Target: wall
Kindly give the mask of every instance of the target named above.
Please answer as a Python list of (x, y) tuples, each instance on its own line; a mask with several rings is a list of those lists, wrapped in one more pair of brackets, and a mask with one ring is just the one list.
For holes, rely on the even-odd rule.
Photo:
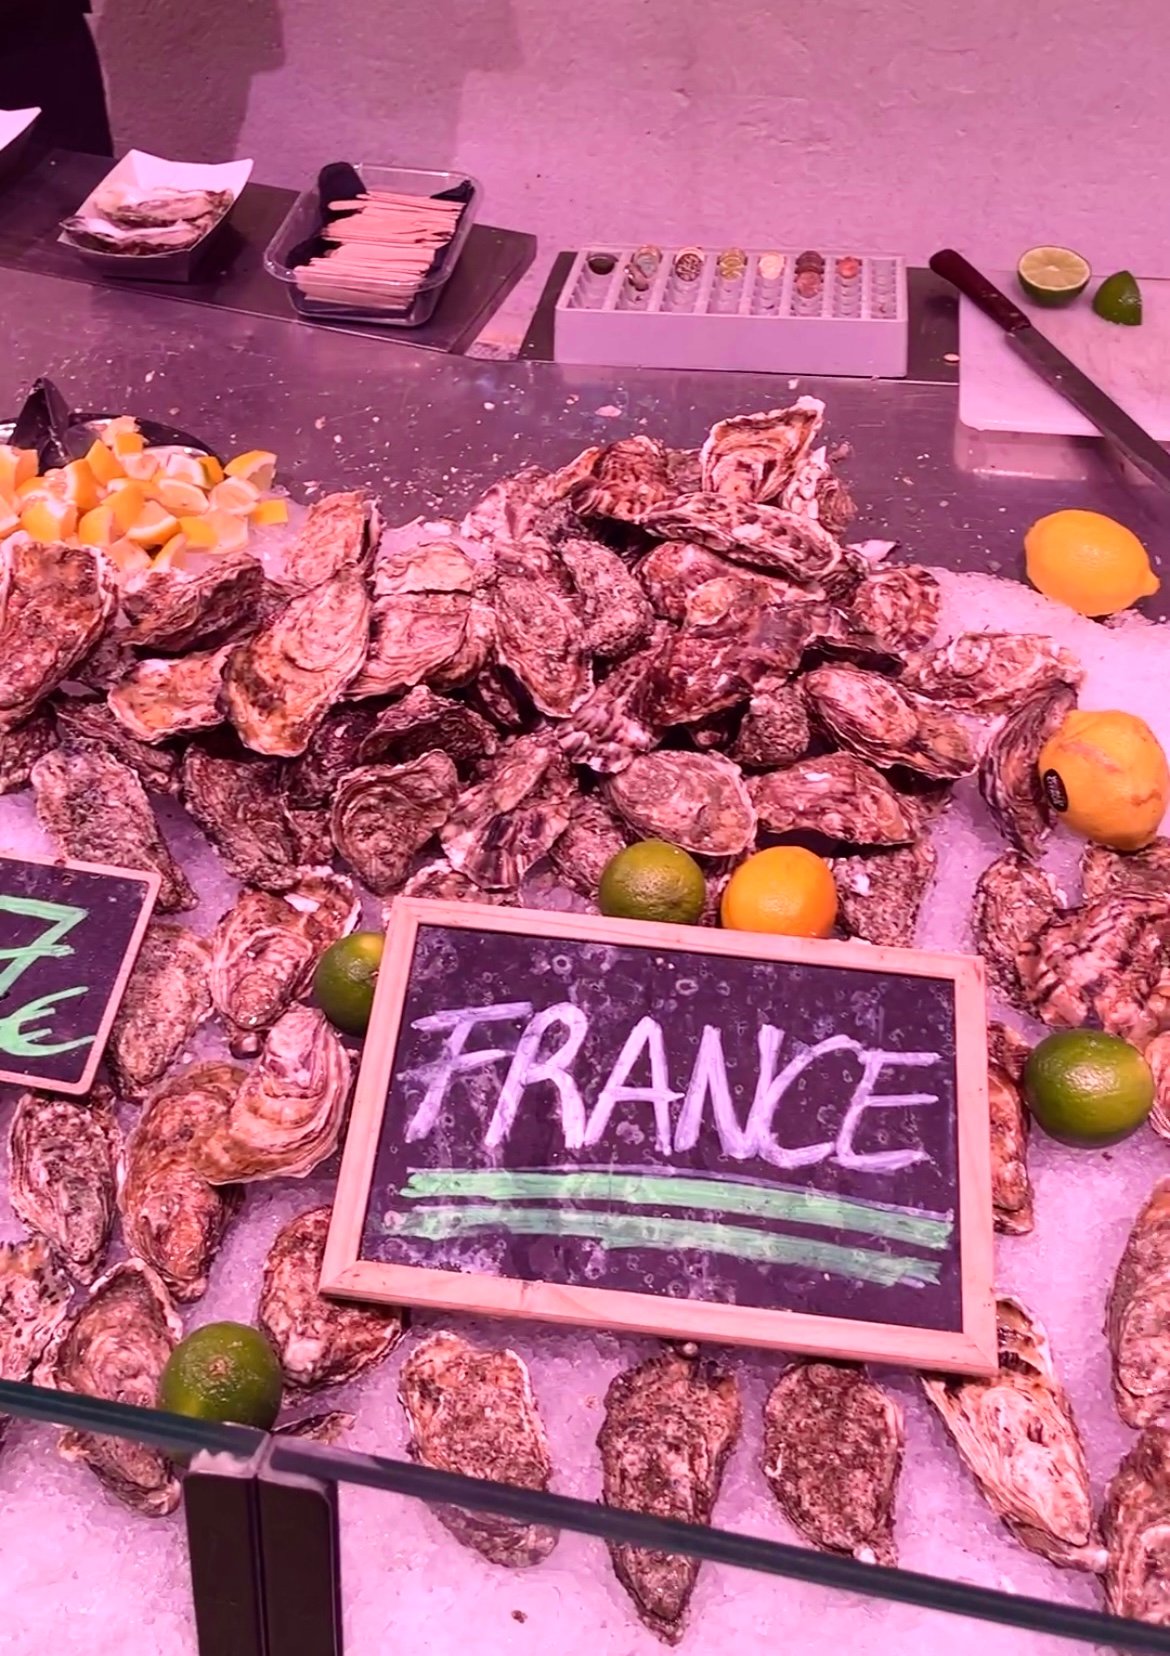
[(989, 264), (1010, 263), (1024, 246), (1047, 239), (1076, 245), (1100, 271), (1128, 264), (1141, 274), (1165, 273), (1170, 201), (1165, 65), (1170, 58), (1170, 17), (1162, 0), (853, 0), (438, 0), (412, 5), (346, 0), (99, 0), (97, 21), (118, 141), (192, 158), (253, 154), (261, 179), (300, 185), (323, 160), (341, 157), (464, 166), (487, 184), (489, 220), (538, 231), (544, 251), (597, 239), (857, 245), (923, 256), (953, 242)]

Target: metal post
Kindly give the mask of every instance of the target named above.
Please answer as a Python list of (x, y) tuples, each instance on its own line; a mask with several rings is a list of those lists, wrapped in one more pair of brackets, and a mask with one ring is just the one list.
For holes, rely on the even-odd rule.
[(335, 1480), (302, 1472), (274, 1471), (271, 1465), (272, 1439), (259, 1459), (254, 1487), (258, 1504), (265, 1627), (267, 1636), (266, 1656), (343, 1656), (338, 1493)]
[[(251, 1465), (244, 1464), (238, 1472), (190, 1470), (183, 1480), (183, 1499), (199, 1656), (269, 1656), (264, 1630), (257, 1485)], [(214, 1457), (198, 1456), (200, 1466), (216, 1464)]]

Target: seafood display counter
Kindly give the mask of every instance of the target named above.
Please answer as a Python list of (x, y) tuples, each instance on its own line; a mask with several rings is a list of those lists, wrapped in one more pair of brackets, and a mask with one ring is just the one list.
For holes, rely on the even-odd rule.
[[(15, 1651), (227, 1650), (193, 1620), (190, 1580), (227, 1567), (184, 1537), (176, 1457), (203, 1444), (238, 1477), (338, 1488), (344, 1648), (646, 1656), (666, 1642), (687, 1650), (925, 1652), (944, 1638), (958, 1656), (1045, 1656), (1067, 1639), (1170, 1651), (1159, 1585), (1170, 1461), (1152, 1422), (1170, 1390), (1158, 1295), (1168, 1244), (1154, 1186), (1167, 1165), (1165, 1121), (1104, 1152), (1079, 1151), (1025, 1131), (1018, 1090), (1021, 1055), (1058, 1016), (1150, 1036), (1165, 915), (1163, 841), (1139, 862), (1081, 850), (1034, 794), (1036, 745), (1070, 704), (1128, 709), (1169, 742), (1164, 628), (1138, 616), (1101, 626), (1019, 584), (1021, 531), (1054, 506), (1088, 505), (1129, 521), (1159, 561), (1170, 547), (1168, 506), (1109, 472), (1072, 486), (974, 477), (953, 465), (954, 387), (458, 361), (238, 314), (0, 270), (0, 421), (47, 374), (78, 411), (148, 418), (197, 435), (220, 455), (273, 449), (294, 502), (318, 503), (261, 579), (243, 564), (192, 607), (123, 598), (133, 659), (98, 650), (115, 603), (103, 565), (73, 546), (68, 628), (42, 555), (25, 553), (41, 602), (39, 634), (8, 614), (9, 638), (26, 642), (8, 727), (34, 731), (0, 798), (0, 850), (141, 861), (161, 875), (163, 909), (115, 1027), (108, 1076), (83, 1104), (3, 1092), (4, 1373), (59, 1388), (58, 1405), (6, 1388), (0, 1607)], [(403, 892), (584, 910), (608, 851), (640, 833), (678, 840), (702, 859), (713, 891), (757, 835), (800, 827), (830, 832), (844, 927), (861, 942), (984, 954), (990, 978), (1000, 1375), (966, 1382), (608, 1334), (324, 1301), (316, 1293), (355, 1047), (304, 998), (320, 949)], [(262, 1325), (282, 1361), (286, 1404), (270, 1442), (143, 1424), (141, 1443), (96, 1436), (135, 1428), (87, 1402), (104, 1388), (145, 1404), (181, 1331), (224, 1318)], [(262, 1540), (266, 1592), (300, 1607), (311, 1570), (280, 1558), (275, 1526)], [(285, 1656), (273, 1603), (233, 1648)], [(1026, 920), (1046, 939), (1042, 975), (1024, 982), (1019, 948)], [(721, 631), (704, 637), (687, 595), (719, 587)], [(51, 730), (43, 702), (81, 674), (80, 694)], [(270, 974), (264, 1011), (248, 1000), (258, 958)], [(493, 1479), (482, 1496), (442, 1473)]]

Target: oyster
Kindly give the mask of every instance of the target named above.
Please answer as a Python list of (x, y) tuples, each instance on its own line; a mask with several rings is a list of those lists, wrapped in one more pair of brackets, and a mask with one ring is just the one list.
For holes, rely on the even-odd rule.
[(565, 756), (604, 775), (624, 769), (638, 753), (647, 753), (655, 744), (661, 732), (646, 719), (646, 704), (671, 636), (669, 628), (659, 622), (647, 647), (614, 666), (561, 728), (557, 736)]
[(892, 845), (912, 843), (918, 837), (911, 810), (879, 772), (859, 758), (847, 753), (833, 753), (806, 759), (784, 769), (750, 779), (748, 788), (762, 826), (774, 833), (811, 832), (851, 845)]
[[(153, 1410), (162, 1369), (183, 1331), (163, 1283), (149, 1265), (132, 1258), (114, 1266), (93, 1285), (84, 1304), (67, 1324), (58, 1329), (34, 1377), (39, 1385)], [(176, 1509), (181, 1489), (169, 1462), (159, 1450), (135, 1441), (70, 1430), (63, 1433), (58, 1447), (63, 1458), (85, 1462), (109, 1491), (131, 1509), (148, 1516), (162, 1516)]]
[(644, 712), (649, 723), (660, 726), (694, 722), (744, 702), (764, 676), (792, 674), (799, 665), (813, 628), (812, 607), (771, 604), (750, 583), (733, 578), (710, 581), (689, 594), (685, 626), (668, 637), (647, 688)]
[(550, 557), (525, 555), (515, 548), (497, 553), (497, 577), (494, 593), (497, 655), (500, 663), (511, 671), (540, 711), (553, 718), (566, 718), (588, 695), (592, 682), (581, 616), (575, 599), (565, 592)]
[(595, 901), (601, 876), (608, 862), (631, 842), (632, 836), (603, 800), (596, 796), (588, 796), (578, 803), (565, 830), (552, 846), (550, 854), (552, 865), (561, 880), (591, 902)]
[(296, 538), (281, 554), (275, 577), (284, 588), (294, 592), (304, 592), (318, 587), (347, 568), (361, 569), (368, 564), (372, 550), (381, 532), (381, 517), (377, 506), (355, 491), (334, 493), (316, 501), (310, 506)]
[(1059, 1566), (1101, 1573), (1107, 1560), (1094, 1525), (1087, 1464), (1072, 1408), (1055, 1374), (1046, 1331), (1015, 1298), (1002, 1295), (997, 1301), (999, 1372), (994, 1379), (924, 1378), (923, 1387), (990, 1506), (1022, 1545)]
[(911, 565), (879, 567), (865, 574), (849, 599), (849, 615), (855, 626), (879, 640), (884, 646), (897, 653), (920, 649), (930, 642), (937, 630), (941, 611), (941, 591), (937, 581), (927, 568)]
[(299, 884), (280, 896), (251, 889), (242, 891), (234, 906), (221, 917), (211, 942), (210, 995), (227, 1031), (229, 1047), (235, 1056), (250, 1056), (259, 1051), (265, 1033), (308, 987), (315, 967), (326, 948), (353, 930), (360, 916), (360, 901), (349, 878), (326, 871), (305, 875)]
[(1151, 1425), (1125, 1457), (1109, 1485), (1101, 1517), (1101, 1529), (1109, 1554), (1104, 1580), (1108, 1609), (1116, 1616), (1136, 1619), (1162, 1627), (1170, 1626), (1170, 1429)]
[(284, 766), (284, 783), (288, 807), (295, 810), (327, 808), (332, 801), (337, 784), (343, 775), (361, 762), (362, 744), (375, 727), (378, 716), (372, 708), (362, 705), (344, 705), (329, 711), (304, 753)]
[(147, 790), (177, 796), (180, 787), (179, 776), (180, 759), (177, 751), (161, 746), (152, 746), (134, 737), (113, 713), (106, 702), (61, 695), (53, 704), (60, 739), (78, 746), (94, 746), (109, 753), (133, 771)]
[(257, 1321), (278, 1354), (287, 1383), (306, 1390), (348, 1382), (383, 1360), (401, 1340), (406, 1326), (406, 1312), (395, 1308), (345, 1303), (324, 1299), (317, 1290), (331, 1214), (330, 1207), (320, 1207), (300, 1214), (281, 1227), (266, 1257)]
[(69, 1273), (80, 1283), (90, 1283), (97, 1276), (109, 1244), (113, 1224), (121, 1142), (110, 1090), (98, 1083), (84, 1100), (55, 1098), (33, 1092), (23, 1094), (14, 1113), (9, 1134), (10, 1174), (9, 1198), (13, 1208), (30, 1229), (46, 1238)]
[(1049, 875), (1018, 852), (1007, 852), (988, 866), (977, 880), (972, 912), (972, 930), (976, 947), (984, 961), (990, 986), (1015, 1006), (1029, 1011), (1029, 995), (1021, 975), (1021, 960), (1033, 943), (1058, 916), (1063, 898)]
[(756, 683), (729, 752), (732, 759), (743, 767), (767, 769), (791, 764), (807, 755), (811, 743), (811, 731), (805, 701), (798, 688), (781, 677), (766, 676)]
[[(668, 1350), (616, 1376), (607, 1390), (605, 1418), (598, 1437), (603, 1469), (603, 1498), (605, 1505), (698, 1525), (710, 1525), (726, 1464), (742, 1433), (742, 1410), (735, 1378), (693, 1354), (694, 1347)], [(611, 1543), (610, 1551), (615, 1573), (633, 1602), (640, 1619), (665, 1643), (678, 1644), (701, 1565), (693, 1558)]]
[(901, 1407), (857, 1366), (810, 1361), (789, 1367), (771, 1390), (764, 1407), (764, 1474), (773, 1494), (794, 1526), (816, 1547), (891, 1567), (897, 1563), (893, 1533), (895, 1502), (904, 1449), (904, 1421)]
[(938, 858), (930, 837), (924, 834), (905, 847), (858, 856), (833, 859), (832, 868), (839, 898), (840, 916), (847, 933), (874, 944), (910, 948), (914, 947), (922, 904), (935, 876)]
[(146, 743), (155, 743), (184, 732), (209, 728), (221, 723), (220, 698), (224, 666), (231, 649), (230, 645), (213, 650), (138, 662), (107, 695), (110, 710), (131, 735)]
[(112, 1029), (106, 1055), (121, 1093), (128, 1098), (140, 1097), (163, 1076), (195, 1031), (211, 1015), (212, 1001), (208, 978), (211, 954), (207, 943), (184, 926), (157, 921), (148, 928)]
[[(0, 1243), (0, 1380), (26, 1382), (40, 1358), (67, 1315), (73, 1286), (61, 1269), (48, 1242), (39, 1236), (26, 1241)], [(0, 1440), (8, 1418), (0, 1415)]]
[(466, 691), (468, 702), (498, 729), (505, 732), (516, 733), (530, 729), (538, 717), (529, 699), (509, 670), (489, 661)]
[(303, 847), (296, 825), (286, 807), (283, 771), (278, 762), (245, 756), (238, 758), (193, 744), (184, 757), (182, 777), (184, 802), (190, 815), (212, 842), (229, 874), (243, 883), (279, 892), (290, 888), (302, 877)]
[(0, 734), (17, 728), (89, 653), (102, 634), (114, 610), (117, 590), (112, 566), (102, 554), (90, 548), (44, 545), (11, 537), (0, 545)]
[(1162, 1420), (1170, 1406), (1170, 1178), (1158, 1181), (1133, 1225), (1116, 1272), (1108, 1300), (1106, 1327), (1112, 1359), (1113, 1394), (1118, 1413), (1125, 1424), (1139, 1429)]
[(574, 787), (569, 768), (554, 744), (542, 733), (514, 738), (483, 766), (477, 781), (459, 795), (454, 809), (439, 832), (444, 851), (451, 865), (486, 890), (515, 890), (531, 866), (548, 851), (572, 818)]
[(128, 1142), (125, 1173), (117, 1198), (126, 1242), (132, 1253), (154, 1268), (178, 1302), (198, 1299), (207, 1289), (208, 1273), (231, 1220), (244, 1201), (241, 1187), (214, 1188), (194, 1169), (192, 1148), (206, 1135), (222, 1127), (246, 1072), (222, 1060), (194, 1064), (176, 1074), (153, 1094)]
[[(401, 1369), (398, 1394), (410, 1427), (410, 1458), (436, 1469), (540, 1491), (547, 1490), (552, 1471), (551, 1455), (525, 1363), (511, 1350), (479, 1350), (453, 1333), (439, 1332), (415, 1347)], [(535, 1565), (551, 1553), (559, 1538), (558, 1531), (465, 1508), (435, 1508), (436, 1515), (458, 1540), (494, 1563), (516, 1567)]]
[(998, 1055), (1011, 1056), (1004, 1052), (1006, 1031), (1000, 1026), (991, 1025), (989, 1029), (988, 1095), (990, 1120), (992, 1193), (995, 1229), (1001, 1233), (1018, 1235), (1030, 1233), (1034, 1226), (1034, 1195), (1027, 1163), (1029, 1120), (1019, 1085), (1019, 1076), (997, 1061)]
[[(557, 481), (557, 476), (538, 466), (528, 466), (493, 483), (466, 515), (459, 528), (459, 534), (466, 539), (479, 543), (513, 542), (521, 539), (534, 528), (538, 520), (584, 473), (575, 461), (563, 485)], [(589, 449), (584, 457), (587, 464), (598, 451)]]
[[(715, 579), (742, 580), (761, 595), (772, 591), (773, 578), (750, 573), (701, 546), (686, 542), (665, 542), (653, 548), (635, 565), (635, 573), (658, 616), (677, 623), (685, 620), (691, 593)], [(799, 589), (786, 588), (786, 584), (776, 580), (774, 596), (781, 602), (792, 591), (798, 591), (798, 601), (803, 601), (810, 595)]]
[(1140, 1047), (1170, 1021), (1170, 896), (1158, 898), (1122, 894), (1100, 898), (1056, 919), (1019, 952), (1019, 972), (1030, 1005), (1045, 1022), (1058, 1027), (1077, 1027), (1089, 1020)]
[[(498, 906), (508, 906), (515, 900), (509, 893), (484, 891), (443, 858), (421, 866), (409, 878), (396, 896), (424, 898), (447, 901), (472, 901)], [(383, 925), (388, 924), (394, 898), (383, 904)]]
[(1078, 688), (1085, 675), (1076, 657), (1045, 635), (984, 632), (962, 634), (909, 662), (901, 681), (904, 687), (933, 699), (967, 707), (990, 708), (1016, 706), (1020, 699), (1058, 682)]
[(356, 1416), (344, 1411), (325, 1411), (320, 1413), (281, 1423), (271, 1429), (271, 1435), (276, 1437), (295, 1438), (318, 1442), (325, 1445), (333, 1445), (352, 1428)]
[(255, 628), (268, 588), (261, 563), (244, 551), (219, 557), (198, 572), (152, 571), (139, 584), (128, 587), (122, 594), (122, 613), (127, 624), (124, 638), (135, 647), (148, 647), (167, 653), (180, 653), (198, 645), (206, 647), (232, 639)]
[(801, 685), (813, 713), (839, 742), (879, 767), (904, 766), (933, 779), (956, 779), (975, 771), (977, 751), (967, 726), (955, 715), (903, 690), (900, 686), (876, 674), (845, 666), (823, 666), (805, 675)]
[(664, 539), (696, 542), (735, 561), (806, 585), (822, 582), (835, 586), (853, 574), (852, 558), (830, 533), (814, 521), (772, 506), (734, 499), (707, 491), (677, 498), (651, 511), (643, 523), (647, 531)]
[(587, 654), (607, 658), (622, 657), (645, 642), (652, 630), (654, 615), (650, 602), (638, 581), (618, 555), (597, 541), (568, 536), (557, 545), (559, 557), (571, 576), (578, 600), (582, 647)]
[(370, 647), (365, 663), (348, 690), (352, 698), (399, 694), (424, 680), (437, 690), (471, 681), (487, 660), (493, 636), (493, 614), (480, 595), (485, 576), (448, 524), (415, 522), (384, 536), (375, 562)]
[(108, 752), (68, 741), (43, 756), (34, 766), (31, 775), (39, 819), (66, 858), (158, 872), (162, 880), (157, 906), (166, 911), (195, 908), (197, 899), (180, 866), (173, 859), (136, 774)]
[(403, 883), (415, 855), (449, 821), (459, 796), (459, 779), (454, 765), (445, 753), (433, 750), (401, 765), (368, 765), (345, 774), (338, 786), (331, 812), (332, 835), (338, 850), (371, 891), (382, 896)]
[(997, 1021), (990, 1021), (988, 1025), (988, 1044), (989, 1062), (999, 1068), (1018, 1086), (1022, 1080), (1024, 1068), (1032, 1048), (1029, 1042), (1014, 1029)]
[(295, 597), (246, 642), (235, 648), (223, 669), (224, 708), (246, 745), (261, 753), (293, 757), (303, 753), (328, 710), (361, 671), (370, 642), (370, 602), (361, 574), (347, 567), (312, 590)]
[(1145, 1046), (1144, 1055), (1153, 1075), (1155, 1091), (1153, 1106), (1149, 1118), (1149, 1123), (1154, 1132), (1164, 1138), (1170, 1138), (1170, 1033), (1159, 1033)]
[(0, 796), (19, 791), (28, 786), (32, 767), (38, 759), (56, 745), (57, 735), (53, 717), (47, 708), (38, 708), (25, 722), (0, 732)]
[(1036, 857), (1051, 828), (1052, 816), (1039, 778), (1038, 761), (1040, 751), (1077, 703), (1077, 692), (1071, 685), (1059, 682), (1042, 688), (1009, 715), (987, 743), (979, 764), (979, 789), (991, 815), (1004, 836), (1021, 851)]
[(1159, 836), (1143, 849), (1132, 853), (1121, 853), (1095, 844), (1087, 844), (1081, 858), (1081, 875), (1085, 903), (1113, 894), (1146, 895), (1157, 898), (1170, 898), (1170, 838)]
[(212, 1184), (220, 1185), (279, 1177), (304, 1177), (333, 1152), (339, 1141), (349, 1095), (351, 1065), (349, 1055), (320, 1011), (295, 1004), (271, 1028), (257, 1063), (236, 1092), (229, 1111), (190, 1147), (192, 1166)]
[(380, 713), (359, 744), (357, 755), (344, 771), (360, 764), (401, 764), (419, 759), (432, 750), (438, 750), (462, 770), (474, 761), (493, 756), (499, 747), (499, 735), (488, 722), (466, 704), (437, 694), (419, 685), (400, 700)]
[(574, 511), (584, 518), (604, 517), (640, 525), (654, 507), (671, 498), (676, 491), (669, 474), (666, 450), (658, 440), (645, 435), (635, 435), (585, 453), (571, 465), (579, 477), (567, 496)]
[(636, 757), (628, 767), (605, 784), (608, 801), (629, 825), (641, 835), (661, 837), (693, 853), (721, 857), (737, 855), (753, 842), (756, 830), (756, 812), (738, 767), (722, 756), (678, 751), (660, 751)]
[(789, 408), (735, 417), (715, 423), (700, 452), (701, 489), (745, 501), (776, 503), (784, 495), (802, 459), (807, 455), (824, 420), (824, 403), (805, 395)]

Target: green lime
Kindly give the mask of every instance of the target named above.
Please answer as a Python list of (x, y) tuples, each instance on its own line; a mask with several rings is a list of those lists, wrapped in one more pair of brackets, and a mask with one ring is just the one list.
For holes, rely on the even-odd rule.
[(1142, 301), (1139, 286), (1134, 276), (1128, 271), (1120, 271), (1106, 278), (1101, 284), (1093, 297), (1092, 308), (1102, 318), (1114, 324), (1136, 326), (1142, 323)]
[(1073, 250), (1061, 247), (1042, 246), (1029, 249), (1020, 259), (1017, 266), (1017, 275), (1021, 288), (1032, 301), (1040, 306), (1055, 307), (1069, 303), (1085, 290), (1092, 273), (1088, 262)]
[(598, 901), (602, 915), (668, 923), (692, 924), (698, 921), (703, 911), (706, 895), (705, 879), (696, 861), (680, 848), (661, 840), (647, 840), (635, 844), (616, 854), (605, 867), (599, 884)]
[(282, 1378), (279, 1360), (268, 1338), (255, 1327), (227, 1321), (207, 1324), (190, 1332), (176, 1347), (165, 1364), (159, 1382), (158, 1405), (163, 1410), (204, 1420), (236, 1423), (268, 1430), (276, 1419), (282, 1400)]
[(1148, 1063), (1137, 1049), (1119, 1037), (1095, 1030), (1076, 1030), (1053, 1033), (1040, 1042), (1028, 1058), (1023, 1075), (1024, 1096), (1033, 1115), (1046, 1134), (1065, 1143), (1087, 1147), (1103, 1147), (1128, 1137), (1146, 1121), (1154, 1101), (1154, 1079)]
[(367, 1031), (372, 1008), (377, 977), (383, 953), (384, 938), (381, 932), (358, 932), (336, 942), (325, 951), (316, 969), (313, 986), (316, 1002), (334, 1026), (348, 1034), (362, 1037)]

